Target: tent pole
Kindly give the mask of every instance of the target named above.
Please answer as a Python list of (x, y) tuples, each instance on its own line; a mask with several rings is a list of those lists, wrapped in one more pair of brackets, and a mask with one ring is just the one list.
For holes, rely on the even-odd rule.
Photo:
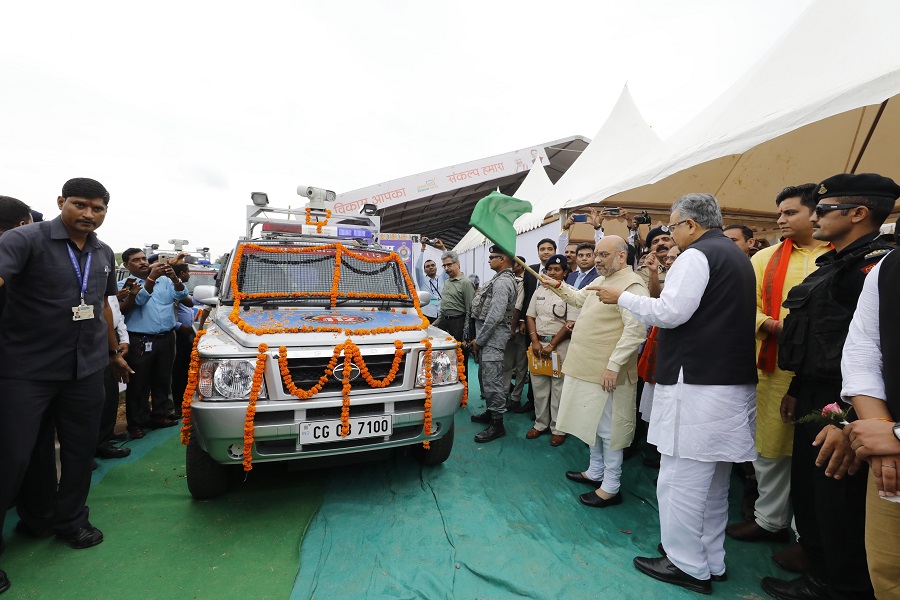
[(867, 135), (862, 145), (859, 153), (850, 172), (851, 174), (855, 174), (871, 139), (883, 113), (890, 98), (887, 98), (880, 106)]

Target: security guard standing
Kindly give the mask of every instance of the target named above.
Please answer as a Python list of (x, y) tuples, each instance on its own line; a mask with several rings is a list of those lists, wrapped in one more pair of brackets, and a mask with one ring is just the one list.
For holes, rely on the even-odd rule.
[[(891, 246), (878, 239), (879, 229), (900, 196), (900, 187), (893, 180), (874, 174), (839, 174), (821, 182), (815, 192), (818, 203), (811, 219), (814, 224), (813, 238), (832, 242), (834, 249), (817, 259), (818, 269), (790, 291), (783, 305), (791, 312), (775, 330), (779, 338), (779, 368), (796, 373), (787, 395), (797, 398), (794, 418), (821, 412), (825, 406), (840, 401), (841, 381), (840, 361), (844, 342), (867, 273), (891, 251)], [(762, 581), (763, 590), (778, 599), (873, 598), (867, 567), (864, 540), (866, 469), (855, 457), (841, 430), (834, 425), (811, 422), (796, 424), (792, 462), (791, 498), (801, 545), (809, 557), (813, 570), (790, 582), (766, 576)]]

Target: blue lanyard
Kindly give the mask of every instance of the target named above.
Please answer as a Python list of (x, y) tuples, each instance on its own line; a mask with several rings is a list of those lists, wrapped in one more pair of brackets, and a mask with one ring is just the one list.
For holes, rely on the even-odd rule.
[(80, 286), (81, 303), (84, 304), (84, 299), (88, 281), (92, 258), (92, 253), (88, 250), (84, 273), (83, 276), (79, 264), (70, 246), (66, 245), (75, 273), (76, 279)]

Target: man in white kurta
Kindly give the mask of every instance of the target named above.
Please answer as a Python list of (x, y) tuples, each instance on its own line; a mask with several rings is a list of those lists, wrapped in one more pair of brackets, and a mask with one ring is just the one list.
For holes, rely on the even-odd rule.
[(645, 324), (660, 327), (655, 394), (648, 439), (662, 453), (661, 468), (657, 487), (663, 558), (635, 557), (634, 566), (648, 576), (703, 593), (712, 593), (711, 580), (721, 580), (725, 575), (724, 529), (727, 523), (727, 496), (731, 463), (755, 460), (754, 436), (755, 422), (755, 277), (751, 266), (739, 249), (721, 232), (721, 215), (716, 198), (706, 194), (690, 194), (674, 203), (669, 228), (682, 253), (669, 272), (661, 296), (656, 300), (604, 285), (598, 293), (603, 302), (617, 303)]
[[(581, 290), (543, 276), (541, 283), (581, 310), (575, 324), (567, 359), (563, 364), (564, 380), (557, 425), (560, 430), (574, 435), (590, 446), (590, 465), (586, 472), (570, 471), (565, 475), (571, 480), (599, 488), (579, 496), (579, 501), (586, 506), (601, 508), (621, 503), (620, 482), (624, 450), (632, 441), (635, 428), (635, 400), (637, 376), (637, 349), (646, 337), (646, 328), (628, 311), (616, 306), (602, 304), (590, 287)], [(596, 244), (595, 261), (600, 276), (596, 280), (619, 286), (638, 296), (647, 296), (648, 292), (641, 278), (627, 266), (627, 243), (619, 236), (606, 236)]]

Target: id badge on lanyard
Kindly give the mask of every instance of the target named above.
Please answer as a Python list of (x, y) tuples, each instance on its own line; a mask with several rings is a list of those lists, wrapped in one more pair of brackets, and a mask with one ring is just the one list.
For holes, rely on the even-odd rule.
[(94, 306), (85, 303), (85, 296), (92, 259), (92, 254), (89, 250), (87, 254), (84, 273), (82, 274), (79, 264), (70, 246), (66, 245), (74, 270), (77, 281), (80, 287), (80, 305), (72, 307), (73, 321), (89, 320), (94, 318)]

